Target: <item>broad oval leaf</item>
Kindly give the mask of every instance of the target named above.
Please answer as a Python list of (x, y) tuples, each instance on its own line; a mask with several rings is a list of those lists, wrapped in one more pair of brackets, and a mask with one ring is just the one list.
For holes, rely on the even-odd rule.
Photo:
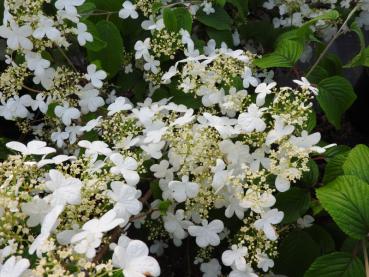
[(369, 191), (369, 184), (354, 176), (340, 176), (329, 184), (317, 190), (317, 196), (323, 206), (328, 212), (343, 232), (355, 239), (361, 239), (367, 236), (369, 232), (369, 203), (368, 199)]
[(334, 76), (323, 79), (318, 85), (319, 93), (317, 99), (321, 107), (325, 113), (329, 122), (339, 129), (341, 125), (341, 118), (343, 114), (352, 104), (356, 98), (354, 91), (350, 82), (344, 78), (340, 76)]
[(123, 61), (123, 42), (119, 31), (113, 23), (108, 21), (103, 20), (96, 23), (96, 28), (98, 32), (100, 38), (107, 43), (106, 47), (98, 51), (92, 51), (88, 49), (88, 56), (90, 63), (96, 60), (100, 61), (102, 69), (103, 69), (109, 74), (108, 77), (110, 78), (114, 77), (119, 70)]
[(254, 62), (255, 65), (261, 68), (282, 67), (293, 67), (300, 57), (303, 52), (304, 47), (302, 43), (297, 41), (291, 40), (282, 40), (278, 45), (275, 51), (272, 53), (265, 55), (263, 58), (257, 59)]
[(207, 26), (211, 27), (217, 30), (230, 30), (231, 28), (232, 19), (224, 9), (219, 7), (214, 7), (215, 11), (215, 12), (208, 15), (202, 11), (200, 11), (197, 15), (197, 20), (203, 24)]
[(349, 153), (346, 160), (343, 165), (343, 170), (346, 175), (353, 175), (357, 176), (362, 179), (368, 183), (369, 183), (369, 147), (366, 146), (361, 144), (354, 147)]
[(360, 277), (365, 276), (365, 273), (363, 265), (361, 261), (358, 257), (354, 257), (351, 253), (341, 252), (335, 252), (330, 254), (322, 256), (316, 259), (304, 276), (307, 277), (355, 277)]

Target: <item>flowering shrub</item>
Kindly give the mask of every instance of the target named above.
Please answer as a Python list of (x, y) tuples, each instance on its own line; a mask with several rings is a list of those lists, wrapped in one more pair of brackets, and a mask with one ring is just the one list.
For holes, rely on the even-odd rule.
[[(0, 78), (0, 117), (14, 124), (25, 139), (5, 139), (0, 169), (0, 276), (118, 276), (133, 277), (156, 276), (220, 276), (241, 277), (270, 276), (275, 273), (291, 276), (328, 276), (334, 270), (347, 276), (364, 276), (364, 267), (360, 258), (339, 250), (328, 231), (316, 222), (327, 217), (352, 239), (346, 248), (362, 240), (365, 265), (367, 265), (368, 204), (364, 197), (368, 192), (368, 150), (363, 144), (351, 150), (320, 139), (322, 134), (314, 130), (322, 118), (338, 129), (341, 125), (341, 117), (357, 98), (350, 83), (339, 72), (343, 64), (326, 54), (333, 42), (348, 29), (357, 33), (361, 48), (344, 67), (369, 66), (363, 30), (369, 26), (369, 8), (367, 2), (333, 1), (250, 1), (226, 0), (185, 2), (150, 0), (125, 1), (99, 0), (29, 0), (23, 1), (5, 0), (3, 4), (3, 21), (0, 31), (4, 44), (4, 66)], [(290, 70), (285, 78), (281, 78), (281, 68)], [(328, 39), (327, 47), (319, 49)], [(270, 40), (276, 40), (271, 49)]]

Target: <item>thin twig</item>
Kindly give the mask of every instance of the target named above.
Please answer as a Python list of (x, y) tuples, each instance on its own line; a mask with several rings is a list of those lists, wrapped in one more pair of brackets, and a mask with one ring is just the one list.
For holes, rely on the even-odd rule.
[(35, 93), (43, 93), (43, 91), (42, 91), (28, 87), (27, 85), (22, 84), (22, 88), (23, 88)]
[(71, 60), (69, 58), (63, 50), (59, 47), (58, 48), (59, 52), (61, 53), (68, 63), (73, 69), (75, 72), (79, 72), (78, 71)]
[(333, 43), (341, 34), (346, 27), (348, 22), (350, 19), (354, 14), (358, 8), (358, 5), (356, 5), (351, 11), (348, 15), (346, 19), (343, 23), (339, 29), (332, 38), (321, 53), (316, 61), (310, 69), (306, 75), (307, 78), (313, 71), (320, 62), (327, 52)]
[[(110, 238), (108, 242), (102, 245), (98, 250), (95, 256), (92, 261), (93, 263), (98, 264), (104, 257), (109, 250), (109, 247), (110, 243), (117, 242), (119, 238), (123, 233), (125, 229), (118, 226), (119, 227), (114, 228), (110, 234)], [(143, 197), (139, 199), (142, 203), (146, 203), (151, 196), (152, 194), (151, 190), (148, 190)], [(143, 215), (133, 216), (129, 221), (131, 222), (132, 220), (139, 219), (154, 211), (154, 209), (150, 209), (148, 212)]]

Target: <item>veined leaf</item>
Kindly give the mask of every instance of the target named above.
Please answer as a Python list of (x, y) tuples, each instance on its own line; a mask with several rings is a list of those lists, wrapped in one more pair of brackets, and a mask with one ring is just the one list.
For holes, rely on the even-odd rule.
[(368, 183), (369, 183), (369, 148), (365, 145), (357, 145), (350, 151), (348, 155), (346, 160), (343, 165), (343, 170), (346, 175), (354, 175), (362, 179)]
[(335, 252), (330, 254), (317, 258), (306, 273), (305, 273), (304, 277), (355, 277), (364, 277), (365, 273), (363, 265), (359, 258), (354, 256), (350, 253), (340, 252)]
[(282, 67), (293, 67), (300, 57), (303, 51), (303, 44), (299, 42), (292, 40), (286, 40), (280, 42), (274, 52), (266, 55), (260, 59), (256, 59), (254, 62), (255, 65), (261, 68)]
[(346, 234), (355, 239), (361, 239), (367, 236), (369, 229), (369, 203), (368, 199), (369, 191), (369, 184), (354, 176), (340, 176), (329, 184), (317, 190), (317, 196), (323, 206), (332, 217), (337, 224)]
[(352, 105), (356, 98), (354, 91), (350, 82), (344, 78), (339, 76), (334, 76), (323, 79), (318, 85), (319, 93), (317, 99), (321, 107), (325, 113), (329, 122), (339, 129), (341, 125), (341, 117), (344, 112)]

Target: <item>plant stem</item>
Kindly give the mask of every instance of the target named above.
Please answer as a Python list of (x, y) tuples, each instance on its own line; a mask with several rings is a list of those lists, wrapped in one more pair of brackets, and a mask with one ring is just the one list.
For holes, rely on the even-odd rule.
[(22, 84), (22, 88), (23, 88), (35, 93), (43, 93), (43, 91), (38, 90), (31, 88), (26, 85)]
[(350, 19), (354, 14), (358, 8), (358, 5), (356, 5), (351, 11), (339, 29), (332, 38), (321, 53), (316, 61), (310, 69), (306, 75), (306, 77), (308, 77), (318, 65), (329, 49), (333, 43), (342, 33), (347, 24)]
[(366, 244), (366, 239), (363, 239), (362, 242), (362, 244), (364, 256), (365, 267), (366, 277), (369, 277), (369, 267), (368, 256)]
[(62, 50), (59, 46), (58, 49), (59, 51), (68, 63), (73, 69), (75, 72), (79, 72), (78, 71), (71, 60), (69, 58), (63, 50), (63, 48)]

